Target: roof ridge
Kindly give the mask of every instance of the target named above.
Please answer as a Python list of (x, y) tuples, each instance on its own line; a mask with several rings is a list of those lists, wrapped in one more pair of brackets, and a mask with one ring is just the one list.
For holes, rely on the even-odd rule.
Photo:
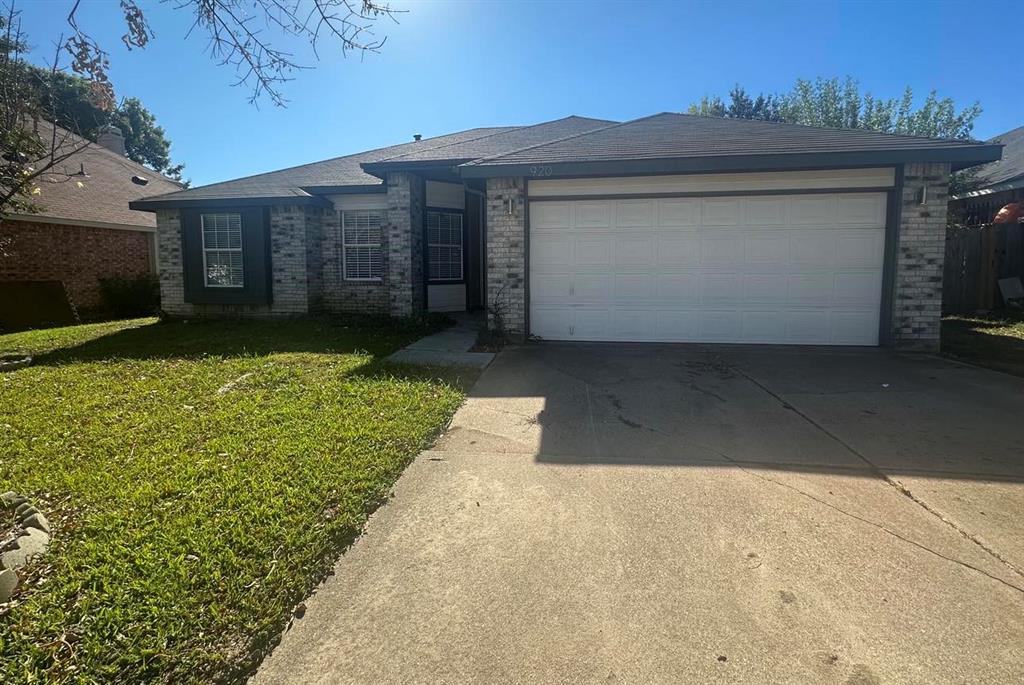
[(858, 132), (905, 138), (911, 138), (934, 141), (941, 141), (968, 145), (982, 143), (986, 141), (969, 140), (941, 137), (935, 137), (912, 134), (895, 133), (865, 128), (845, 128), (830, 126), (821, 126), (781, 121), (772, 121), (761, 119), (752, 119), (729, 117), (721, 117), (686, 113), (682, 112), (665, 112), (661, 114), (670, 114), (676, 116), (708, 120), (724, 120), (734, 122), (742, 122), (746, 124), (784, 126), (808, 129), (844, 132)]
[[(586, 117), (579, 117), (576, 115), (569, 115), (567, 116), (526, 126), (518, 126), (511, 129), (484, 136), (477, 138), (440, 145), (422, 150), (416, 152), (423, 152), (437, 150), (458, 145), (469, 142), (478, 141), (514, 131), (520, 131), (567, 120), (573, 118), (590, 119)], [(387, 162), (403, 156), (410, 153), (403, 153), (394, 156), (370, 162), (370, 164), (374, 164)], [(603, 120), (592, 119), (595, 121), (601, 121)]]
[(529, 150), (570, 140), (587, 135), (593, 134), (647, 119), (661, 116), (666, 113), (663, 112), (636, 119), (623, 122), (617, 122), (610, 125), (566, 136), (546, 142), (530, 145), (496, 154), (475, 159), (459, 166), (473, 166), (479, 163), (515, 154)]
[[(418, 142), (426, 142), (431, 140), (476, 130), (502, 129), (506, 130), (520, 128), (515, 126), (507, 127), (497, 126), (493, 127), (477, 127), (433, 136), (422, 141), (408, 141), (404, 143), (397, 143), (367, 150), (347, 154), (297, 165), (225, 180), (194, 187), (187, 190), (196, 190), (229, 183), (257, 178), (299, 169), (329, 162), (336, 161), (380, 151), (393, 147)], [(469, 138), (466, 142), (493, 135), (493, 133), (477, 137)]]

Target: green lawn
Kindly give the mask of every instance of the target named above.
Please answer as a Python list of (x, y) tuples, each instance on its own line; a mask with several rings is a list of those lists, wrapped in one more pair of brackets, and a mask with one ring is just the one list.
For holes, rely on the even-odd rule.
[(1024, 313), (1017, 311), (1004, 311), (987, 315), (945, 317), (942, 327), (942, 349), (944, 353), (963, 360), (1024, 377)]
[(421, 326), (376, 321), (206, 322), (159, 323), (145, 319), (0, 336), (0, 352), (25, 351), (38, 354), (34, 366), (0, 375), (0, 491), (15, 490), (29, 496), (56, 525), (52, 552), (23, 579), (23, 592), (0, 616), (0, 683), (182, 682), (242, 682), (286, 624), (294, 606), (309, 594), (380, 503), (406, 464), (446, 426), (472, 378), (449, 373), (442, 379), (423, 369), (388, 366), (378, 359), (425, 332)]

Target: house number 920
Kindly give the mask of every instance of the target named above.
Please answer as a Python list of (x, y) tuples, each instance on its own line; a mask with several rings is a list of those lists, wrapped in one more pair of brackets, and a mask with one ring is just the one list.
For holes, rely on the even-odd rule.
[(552, 175), (552, 170), (551, 166), (540, 166), (536, 165), (530, 167), (530, 175), (533, 177), (546, 177)]

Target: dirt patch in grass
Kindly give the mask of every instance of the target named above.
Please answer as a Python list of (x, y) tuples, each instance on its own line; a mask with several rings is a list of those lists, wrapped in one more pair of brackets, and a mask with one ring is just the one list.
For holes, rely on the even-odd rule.
[(430, 323), (395, 324), (378, 320), (316, 319), (281, 322), (157, 322), (151, 319), (81, 326), (0, 336), (0, 350), (36, 354), (34, 366), (0, 375), (0, 489), (27, 494), (55, 525), (55, 542), (32, 583), (0, 617), (0, 682), (241, 682), (255, 668), (289, 618), (360, 531), (368, 515), (388, 497), (391, 486), (409, 461), (444, 429), (475, 376), (474, 372), (387, 365), (379, 359), (432, 329)]
[(974, 316), (952, 316), (942, 319), (942, 352), (955, 358), (1020, 376), (1024, 376), (1024, 313), (1014, 310)]

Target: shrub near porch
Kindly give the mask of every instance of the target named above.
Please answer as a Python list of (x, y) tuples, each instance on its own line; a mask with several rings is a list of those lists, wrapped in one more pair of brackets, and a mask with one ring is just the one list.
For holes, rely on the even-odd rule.
[(381, 364), (377, 359), (424, 333), (423, 327), (361, 322), (356, 326), (332, 321), (167, 323), (140, 320), (0, 336), (0, 350), (42, 353), (32, 367), (0, 376), (0, 489), (28, 494), (55, 524), (52, 552), (23, 580), (22, 594), (0, 620), (0, 682), (228, 682), (241, 680), (255, 666), (298, 602), (308, 595), (387, 493), (404, 466), (442, 430), (463, 398), (464, 378), (436, 379), (427, 374)]

